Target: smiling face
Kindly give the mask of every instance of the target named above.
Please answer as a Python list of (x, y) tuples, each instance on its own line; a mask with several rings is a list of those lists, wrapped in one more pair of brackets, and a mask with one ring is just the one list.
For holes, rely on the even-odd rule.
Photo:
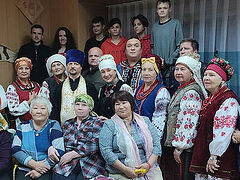
[(43, 103), (39, 104), (41, 103), (37, 103), (33, 105), (32, 108), (31, 114), (34, 121), (42, 122), (43, 123), (47, 121), (49, 115), (48, 110), (46, 104)]
[(137, 61), (141, 58), (142, 50), (141, 46), (141, 42), (137, 39), (135, 38), (131, 38), (133, 39), (129, 39), (126, 44), (126, 48), (125, 51), (127, 59), (135, 59)]
[(114, 83), (114, 81), (115, 81), (117, 77), (117, 73), (116, 70), (108, 68), (104, 68), (106, 69), (103, 69), (99, 72), (101, 72), (102, 79), (107, 83)]
[(156, 80), (157, 76), (157, 74), (154, 68), (152, 63), (148, 62), (147, 62), (143, 64), (142, 67), (142, 78), (144, 82), (144, 83), (148, 83), (151, 84)]
[(220, 88), (220, 84), (225, 81), (223, 81), (223, 80), (215, 71), (211, 70), (206, 70), (204, 73), (203, 81), (204, 83), (205, 88), (212, 94), (216, 93)]
[(82, 68), (80, 64), (76, 62), (69, 62), (67, 65), (67, 69), (68, 73), (71, 78), (74, 78), (80, 74), (81, 74), (81, 72)]
[(129, 102), (130, 101), (123, 101), (117, 100), (114, 105), (114, 110), (115, 112), (120, 118), (125, 119), (131, 117), (132, 114), (131, 105)]
[(66, 46), (67, 41), (66, 32), (64, 30), (60, 30), (59, 33), (59, 42), (61, 46)]
[(88, 117), (90, 112), (90, 108), (86, 103), (82, 102), (76, 102), (74, 107), (75, 111), (77, 117), (81, 119), (84, 119)]
[(140, 34), (144, 32), (145, 30), (145, 28), (139, 19), (135, 19), (134, 22), (134, 30), (136, 34)]
[(158, 4), (157, 7), (157, 11), (159, 18), (169, 18), (169, 15), (171, 11), (171, 9), (169, 5), (169, 3), (165, 2), (164, 3), (162, 2)]
[(188, 82), (192, 79), (192, 72), (184, 65), (179, 63), (179, 65), (178, 63), (175, 67), (174, 75), (176, 80), (177, 81), (181, 84), (184, 84)]
[(20, 80), (28, 80), (30, 78), (30, 74), (31, 70), (27, 65), (21, 65), (17, 70), (17, 75)]
[(62, 63), (61, 63), (57, 61), (55, 62), (53, 62), (51, 66), (51, 71), (53, 74), (53, 75), (57, 76), (63, 74), (65, 70), (65, 68)]

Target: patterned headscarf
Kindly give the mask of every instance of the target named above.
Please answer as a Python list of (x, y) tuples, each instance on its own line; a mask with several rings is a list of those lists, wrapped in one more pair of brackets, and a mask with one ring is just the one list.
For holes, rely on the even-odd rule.
[(31, 60), (29, 58), (25, 57), (22, 57), (18, 59), (15, 61), (15, 66), (16, 72), (20, 66), (26, 65), (27, 66), (32, 70), (32, 65), (33, 67)]
[(79, 94), (81, 95), (77, 95), (75, 99), (75, 103), (80, 102), (86, 103), (90, 108), (91, 110), (92, 111), (94, 107), (94, 102), (91, 96), (90, 96), (86, 94)]

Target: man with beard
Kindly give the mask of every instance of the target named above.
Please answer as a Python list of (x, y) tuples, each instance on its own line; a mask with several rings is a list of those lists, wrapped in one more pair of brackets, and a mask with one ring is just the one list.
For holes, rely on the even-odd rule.
[[(76, 117), (74, 110), (74, 101), (76, 96), (80, 94), (86, 94), (90, 95), (93, 99), (95, 104), (97, 105), (97, 91), (93, 84), (87, 81), (81, 76), (81, 72), (85, 57), (85, 55), (82, 51), (75, 49), (71, 49), (66, 52), (66, 60), (68, 76), (63, 83), (59, 84), (59, 85), (56, 89), (56, 94), (57, 108), (53, 109), (53, 110), (57, 112), (52, 114), (58, 114), (53, 118), (60, 121), (62, 125), (66, 120)], [(97, 106), (94, 108), (97, 109)]]
[(42, 82), (48, 77), (48, 75), (46, 67), (46, 58), (48, 58), (51, 54), (51, 52), (50, 47), (47, 46), (43, 44), (43, 40), (42, 42), (44, 30), (42, 26), (38, 24), (31, 26), (31, 42), (22, 46), (19, 50), (17, 59), (19, 59), (21, 57), (26, 57), (30, 59), (33, 65), (33, 67), (31, 71), (30, 79), (33, 81), (37, 82), (41, 87)]

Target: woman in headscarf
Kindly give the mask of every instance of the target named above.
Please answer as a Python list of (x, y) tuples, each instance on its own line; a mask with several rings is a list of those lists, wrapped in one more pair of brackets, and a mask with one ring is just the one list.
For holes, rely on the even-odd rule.
[(196, 136), (197, 132), (196, 128), (198, 123), (200, 109), (204, 98), (207, 97), (207, 93), (204, 88), (201, 78), (200, 72), (201, 64), (199, 55), (194, 53), (190, 53), (178, 58), (175, 64), (175, 69), (174, 74), (175, 78), (180, 84), (177, 90), (171, 99), (168, 108), (168, 114), (164, 137), (165, 143), (164, 141), (163, 153), (161, 161), (161, 165), (163, 172), (164, 179), (172, 180), (176, 179), (180, 179), (187, 180), (194, 179), (194, 174), (189, 172), (189, 168), (191, 160), (192, 155), (192, 151), (194, 144), (194, 140)]
[(221, 58), (215, 58), (210, 61), (205, 71), (203, 79), (205, 88), (209, 91), (209, 97), (204, 101), (200, 112), (199, 125), (190, 168), (190, 171), (196, 173), (195, 178), (197, 180), (222, 180), (240, 177), (237, 171), (238, 168), (237, 163), (237, 146), (230, 140), (237, 125), (239, 109), (239, 104), (237, 95), (227, 87), (226, 82), (231, 79), (234, 72), (233, 68), (229, 62)]
[(99, 99), (99, 103), (98, 114), (107, 118), (112, 118), (110, 117), (114, 115), (114, 111), (112, 107), (111, 102), (112, 97), (115, 92), (121, 90), (125, 90), (133, 94), (132, 88), (130, 86), (123, 82), (121, 75), (119, 73), (116, 68), (116, 64), (112, 55), (108, 54), (101, 56), (99, 60), (100, 61), (99, 65), (99, 69), (101, 73), (102, 78), (106, 83), (106, 85), (105, 85), (100, 89), (98, 99)]

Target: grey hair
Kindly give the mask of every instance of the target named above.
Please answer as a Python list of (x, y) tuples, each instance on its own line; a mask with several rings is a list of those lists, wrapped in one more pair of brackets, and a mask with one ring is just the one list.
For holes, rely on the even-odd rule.
[(30, 105), (30, 113), (32, 113), (32, 109), (35, 104), (45, 104), (47, 108), (49, 115), (51, 114), (52, 109), (52, 105), (50, 101), (46, 98), (37, 96), (37, 97), (33, 99)]

